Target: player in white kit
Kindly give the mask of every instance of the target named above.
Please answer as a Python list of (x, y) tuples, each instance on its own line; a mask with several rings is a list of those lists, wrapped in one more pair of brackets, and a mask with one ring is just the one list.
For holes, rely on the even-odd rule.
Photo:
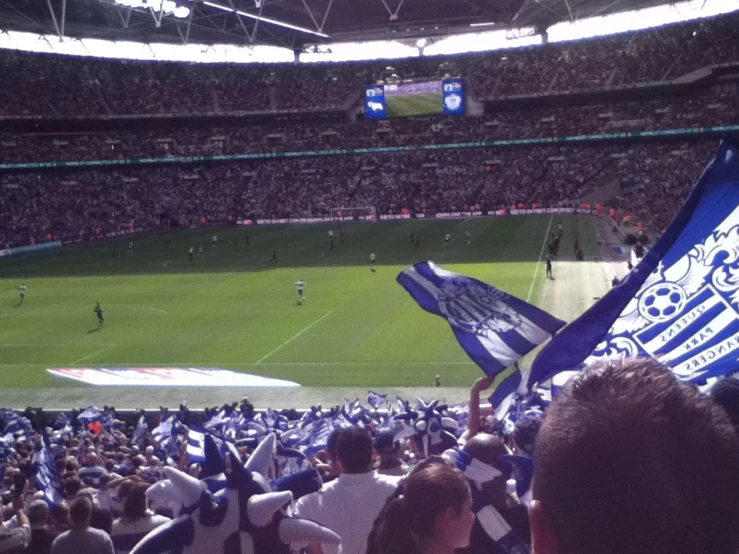
[(305, 282), (302, 280), (300, 280), (295, 283), (297, 291), (297, 304), (301, 306), (304, 300), (304, 296)]
[(20, 300), (19, 305), (22, 305), (24, 301), (27, 292), (27, 288), (25, 284), (22, 284), (19, 288), (20, 296)]
[(370, 268), (372, 272), (375, 272), (376, 271), (375, 267), (376, 261), (376, 256), (374, 252), (371, 252), (370, 256), (371, 268)]

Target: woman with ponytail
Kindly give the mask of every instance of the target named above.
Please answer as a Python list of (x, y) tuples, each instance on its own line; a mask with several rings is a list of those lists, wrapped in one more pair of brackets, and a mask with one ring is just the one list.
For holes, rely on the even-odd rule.
[(467, 479), (462, 472), (447, 465), (437, 463), (415, 470), (405, 481), (403, 494), (389, 501), (374, 523), (374, 529), (369, 538), (367, 554), (453, 554), (457, 548), (467, 547), (475, 517), (472, 511), (472, 499)]

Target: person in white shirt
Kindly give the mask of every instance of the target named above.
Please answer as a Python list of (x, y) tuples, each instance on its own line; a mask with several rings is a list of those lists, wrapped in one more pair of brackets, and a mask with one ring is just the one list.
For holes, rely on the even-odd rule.
[(330, 437), (329, 445), (335, 440), (335, 452), (328, 450), (329, 457), (333, 467), (338, 470), (339, 477), (324, 486), (320, 491), (304, 496), (297, 501), (295, 508), (297, 516), (313, 520), (328, 527), (341, 536), (341, 554), (365, 554), (367, 546), (367, 540), (374, 521), (388, 499), (395, 491), (400, 481), (400, 477), (381, 475), (372, 469), (372, 440), (367, 430), (357, 427), (350, 427), (334, 431), (334, 437)]
[(296, 282), (297, 295), (298, 295), (297, 299), (297, 303), (298, 305), (302, 305), (304, 298), (303, 293), (304, 295), (305, 283), (303, 280), (300, 280)]
[(147, 509), (147, 502), (146, 491), (149, 487), (149, 483), (136, 483), (130, 487), (123, 504), (123, 516), (113, 520), (111, 538), (117, 554), (126, 554), (133, 549), (136, 544), (153, 529), (170, 521), (167, 517), (156, 515)]
[(445, 248), (451, 240), (451, 235), (450, 233), (446, 233), (444, 243)]
[(218, 237), (215, 233), (212, 237), (212, 246), (213, 248), (217, 248)]
[(466, 230), (465, 233), (468, 245), (471, 244), (471, 234), (469, 230)]
[(376, 261), (376, 256), (374, 252), (371, 252), (370, 256), (371, 268), (370, 268), (372, 272), (375, 272), (376, 271), (375, 267)]

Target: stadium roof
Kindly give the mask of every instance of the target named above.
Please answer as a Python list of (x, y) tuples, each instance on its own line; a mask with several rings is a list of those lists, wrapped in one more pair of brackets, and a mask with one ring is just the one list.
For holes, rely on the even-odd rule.
[(430, 38), (463, 32), (526, 27), (542, 30), (554, 24), (671, 3), (667, 0), (195, 0), (0, 0), (0, 29), (72, 37), (151, 43), (193, 43), (268, 44), (300, 49), (314, 44), (351, 41)]

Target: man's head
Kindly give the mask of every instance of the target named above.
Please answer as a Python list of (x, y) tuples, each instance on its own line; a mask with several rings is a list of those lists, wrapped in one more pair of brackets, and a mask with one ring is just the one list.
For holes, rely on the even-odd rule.
[(727, 378), (721, 380), (712, 387), (711, 392), (711, 396), (715, 402), (726, 411), (734, 425), (739, 427), (739, 379), (733, 378)]
[[(472, 458), (488, 466), (495, 466), (501, 456), (507, 455), (508, 451), (505, 445), (498, 437), (488, 434), (481, 433), (476, 435), (465, 444), (463, 451), (468, 454)], [(507, 475), (499, 470), (496, 476), (480, 484), (479, 489), (486, 502), (501, 506), (505, 505), (505, 498), (507, 487)], [(490, 468), (492, 477), (494, 468)]]
[(537, 440), (531, 523), (535, 554), (615, 554), (645, 552), (652, 554), (735, 554), (739, 548), (739, 442), (727, 415), (693, 387), (679, 383), (672, 374), (657, 362), (649, 359), (634, 359), (590, 368), (567, 384), (549, 408)]
[(63, 484), (66, 495), (68, 499), (74, 498), (79, 492), (82, 486), (82, 482), (78, 476), (73, 476), (66, 479)]
[(372, 458), (372, 440), (368, 431), (359, 427), (349, 427), (344, 429), (340, 429), (336, 437), (336, 459), (340, 466), (342, 473), (365, 473), (371, 470)]
[(40, 499), (36, 499), (30, 503), (27, 509), (27, 514), (31, 528), (41, 528), (45, 527), (49, 514), (49, 507), (46, 501)]
[(88, 497), (82, 496), (72, 501), (69, 508), (70, 520), (74, 528), (85, 528), (89, 526), (92, 513), (92, 503)]

